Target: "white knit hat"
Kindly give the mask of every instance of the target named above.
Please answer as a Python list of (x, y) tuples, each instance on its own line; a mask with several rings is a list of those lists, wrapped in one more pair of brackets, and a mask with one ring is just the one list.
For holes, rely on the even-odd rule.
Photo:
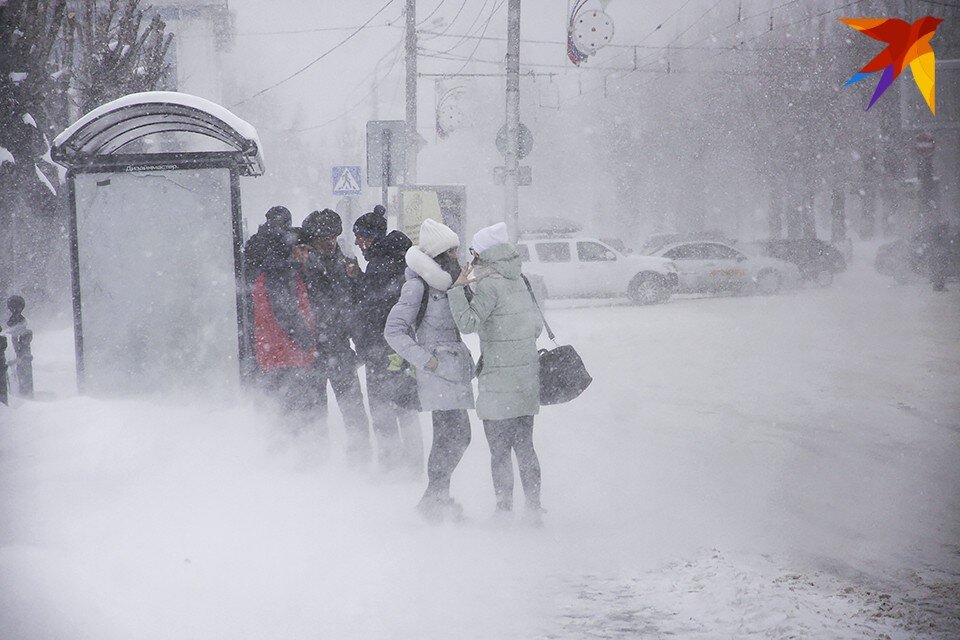
[(445, 225), (427, 217), (420, 226), (418, 246), (427, 255), (432, 258), (460, 245), (460, 240), (457, 234), (451, 229)]
[(509, 239), (506, 224), (502, 222), (480, 229), (473, 237), (471, 247), (478, 255), (488, 249), (499, 244), (509, 244)]

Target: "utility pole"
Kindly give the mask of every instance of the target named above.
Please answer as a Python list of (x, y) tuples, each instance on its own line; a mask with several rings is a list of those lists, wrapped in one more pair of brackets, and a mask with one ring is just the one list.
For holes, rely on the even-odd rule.
[(520, 0), (509, 0), (508, 9), (506, 71), (506, 143), (505, 166), (505, 205), (504, 220), (507, 226), (511, 240), (516, 241), (519, 236), (519, 148), (520, 104)]
[(406, 30), (405, 45), (406, 93), (405, 110), (407, 127), (406, 163), (404, 184), (415, 184), (417, 180), (417, 157), (419, 149), (419, 136), (417, 130), (417, 45), (416, 22), (416, 0), (406, 0), (405, 21)]

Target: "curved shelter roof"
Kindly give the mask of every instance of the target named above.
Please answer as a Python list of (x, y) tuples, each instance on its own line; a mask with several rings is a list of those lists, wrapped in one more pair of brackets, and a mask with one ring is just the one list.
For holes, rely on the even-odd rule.
[[(125, 156), (136, 157), (135, 162), (142, 163), (147, 155), (156, 155), (201, 158), (206, 155), (227, 153), (236, 159), (241, 175), (256, 176), (265, 172), (260, 142), (255, 128), (222, 106), (201, 98), (184, 93), (159, 91), (130, 94), (92, 110), (56, 137), (51, 148), (52, 159), (66, 167), (90, 166), (109, 160), (120, 161)], [(138, 152), (136, 143), (149, 136), (169, 138), (174, 141), (159, 152)]]

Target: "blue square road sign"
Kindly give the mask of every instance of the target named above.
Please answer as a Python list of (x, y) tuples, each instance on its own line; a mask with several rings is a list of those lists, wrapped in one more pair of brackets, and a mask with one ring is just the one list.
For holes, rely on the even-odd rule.
[(333, 166), (332, 171), (333, 195), (359, 195), (361, 192), (361, 175), (359, 166)]

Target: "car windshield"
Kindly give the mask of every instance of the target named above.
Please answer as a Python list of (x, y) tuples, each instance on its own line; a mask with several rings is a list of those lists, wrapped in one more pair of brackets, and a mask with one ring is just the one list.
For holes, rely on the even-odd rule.
[(670, 235), (652, 236), (646, 240), (641, 248), (640, 253), (647, 255), (651, 255), (659, 251), (667, 245), (676, 241), (676, 234), (672, 234)]
[(738, 243), (737, 248), (745, 254), (754, 257), (764, 255), (764, 248), (761, 242), (746, 242), (742, 243)]

